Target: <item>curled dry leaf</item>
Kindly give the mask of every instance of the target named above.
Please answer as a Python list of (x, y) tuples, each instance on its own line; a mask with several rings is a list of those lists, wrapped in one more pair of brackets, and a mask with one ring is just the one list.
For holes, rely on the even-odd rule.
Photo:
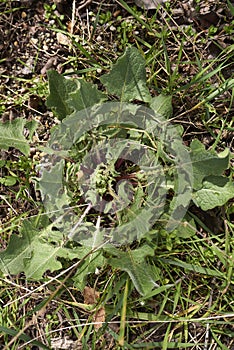
[(93, 321), (95, 322), (94, 326), (95, 330), (97, 330), (102, 327), (103, 322), (105, 322), (105, 309), (106, 308), (102, 307), (101, 308), (97, 310), (98, 311), (94, 314)]
[[(89, 305), (92, 304), (96, 304), (98, 299), (100, 295), (100, 293), (94, 290), (96, 289), (89, 287), (86, 286), (84, 289), (83, 293), (84, 299), (84, 303)], [(105, 308), (103, 307), (101, 307), (94, 313), (93, 318), (94, 326), (95, 330), (98, 330), (102, 325), (102, 324), (105, 320)]]
[(84, 303), (89, 305), (91, 304), (95, 304), (100, 295), (100, 293), (94, 290), (96, 289), (89, 287), (86, 286), (84, 289), (83, 294), (84, 299)]

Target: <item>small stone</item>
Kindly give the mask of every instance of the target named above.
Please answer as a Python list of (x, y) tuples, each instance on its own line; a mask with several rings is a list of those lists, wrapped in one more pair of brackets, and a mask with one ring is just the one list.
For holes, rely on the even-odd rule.
[(25, 13), (24, 10), (21, 14), (21, 18), (24, 19), (27, 17), (26, 11)]
[(57, 35), (57, 39), (58, 43), (62, 45), (69, 46), (71, 43), (70, 39), (65, 35), (60, 32), (58, 32)]
[(31, 38), (31, 42), (35, 45), (38, 43), (38, 39), (36, 38)]
[(34, 60), (31, 56), (26, 62), (24, 68), (22, 70), (22, 74), (24, 75), (28, 75), (32, 73), (34, 68)]

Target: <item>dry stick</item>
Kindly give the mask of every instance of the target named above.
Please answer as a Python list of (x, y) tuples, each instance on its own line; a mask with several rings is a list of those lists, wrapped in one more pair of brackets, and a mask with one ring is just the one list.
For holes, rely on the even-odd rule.
[(78, 12), (85, 7), (92, 3), (92, 0), (89, 0), (85, 1), (82, 3), (81, 4), (77, 9), (77, 13)]
[(65, 278), (62, 284), (60, 284), (57, 288), (50, 296), (45, 304), (42, 308), (42, 309), (36, 312), (35, 315), (33, 315), (31, 320), (28, 322), (26, 324), (11, 340), (2, 350), (11, 350), (12, 348), (10, 347), (14, 342), (18, 340), (18, 339), (27, 329), (33, 325), (35, 321), (38, 317), (43, 316), (46, 311), (47, 306), (50, 302), (56, 295), (59, 291), (64, 285), (64, 282), (72, 275), (74, 268), (80, 265), (89, 255), (93, 253), (97, 250), (101, 248), (104, 244), (103, 244), (93, 249), (88, 253), (79, 261), (75, 264), (74, 264), (72, 268), (69, 272), (67, 276)]
[(7, 204), (12, 210), (17, 216), (18, 214), (16, 210), (15, 210), (7, 200), (5, 197), (6, 196), (0, 195), (0, 198), (6, 202)]
[(92, 207), (92, 205), (93, 204), (89, 203), (83, 214), (81, 216), (77, 223), (76, 223), (69, 234), (68, 233), (68, 238), (71, 239), (73, 238), (76, 232), (75, 232), (76, 230), (80, 225), (85, 217), (88, 213)]
[(73, 0), (72, 7), (72, 13), (71, 28), (71, 35), (73, 35), (74, 31), (75, 24), (75, 20), (76, 6), (76, 0)]
[[(204, 344), (204, 350), (207, 350), (208, 349), (208, 345), (210, 333), (210, 325), (207, 321), (206, 328)], [(212, 287), (210, 294), (208, 304), (208, 311), (211, 308), (213, 299), (213, 285), (215, 285), (216, 281), (216, 277), (214, 277), (211, 281), (211, 289)], [(218, 268), (221, 264), (221, 262), (218, 262)]]

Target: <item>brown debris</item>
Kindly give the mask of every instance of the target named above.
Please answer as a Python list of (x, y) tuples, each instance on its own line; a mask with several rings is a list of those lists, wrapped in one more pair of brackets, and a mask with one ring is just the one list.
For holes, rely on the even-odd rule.
[[(86, 286), (84, 289), (83, 293), (84, 299), (84, 303), (90, 305), (96, 304), (100, 296), (100, 293), (94, 290), (96, 289), (89, 287)], [(102, 327), (103, 322), (105, 322), (105, 308), (103, 307), (99, 307), (94, 314), (93, 317), (94, 326), (95, 330), (97, 330)]]

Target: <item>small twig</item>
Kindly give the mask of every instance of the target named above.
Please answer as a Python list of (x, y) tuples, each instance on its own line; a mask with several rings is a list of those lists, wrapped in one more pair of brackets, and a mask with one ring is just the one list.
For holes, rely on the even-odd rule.
[(75, 23), (76, 6), (76, 0), (73, 0), (72, 7), (72, 16), (71, 23), (71, 27), (70, 31), (71, 35), (73, 35)]
[(85, 217), (88, 213), (92, 207), (92, 205), (90, 202), (87, 207), (77, 223), (75, 225), (71, 231), (68, 235), (68, 238), (71, 239), (74, 237), (76, 229), (79, 227)]
[[(210, 323), (207, 323), (206, 326), (205, 338), (204, 343), (204, 350), (207, 350), (208, 348), (209, 337), (210, 331)], [(208, 307), (210, 310), (211, 304), (212, 306), (213, 294), (213, 289), (211, 289), (211, 291), (208, 303)]]
[(1, 281), (2, 279), (2, 281), (11, 285), (18, 288), (19, 289), (23, 289), (23, 290), (31, 293), (31, 290), (16, 283), (13, 283), (15, 282), (9, 280), (5, 278), (0, 278)]
[[(91, 325), (99, 324), (99, 322), (89, 322), (88, 323), (86, 319), (79, 319), (79, 320), (84, 322), (85, 323), (80, 323), (63, 327), (61, 327), (57, 329), (45, 332), (46, 335), (49, 336), (55, 333), (78, 328), (81, 327), (85, 327)], [(136, 320), (128, 321), (130, 320), (125, 320), (125, 324), (133, 325), (140, 324), (162, 324), (162, 320), (158, 319), (160, 320)], [(190, 323), (203, 322), (204, 320), (203, 318), (191, 318), (193, 319), (182, 320), (182, 321), (174, 319), (168, 320), (164, 320), (163, 323), (165, 324), (172, 323), (185, 322)], [(219, 315), (205, 318), (205, 320), (217, 320), (221, 319), (230, 318), (234, 318), (234, 313), (229, 313), (231, 314)], [(120, 320), (116, 321), (113, 320), (109, 322), (107, 321), (106, 320), (106, 324), (111, 325), (115, 324), (118, 325), (122, 322)], [(31, 343), (36, 340), (40, 339), (40, 335), (32, 339), (23, 345), (25, 346)], [(197, 340), (191, 335), (192, 340), (195, 342)], [(21, 346), (19, 349), (22, 348)], [(201, 349), (200, 346), (199, 349)], [(200, 342), (199, 340), (198, 343)]]
[(0, 195), (0, 198), (6, 202), (7, 204), (12, 210), (17, 216), (19, 214), (17, 212), (7, 200), (5, 197), (6, 196)]
[(78, 12), (85, 7), (92, 3), (92, 0), (86, 0), (88, 1), (84, 1), (79, 7), (78, 5), (77, 12)]

